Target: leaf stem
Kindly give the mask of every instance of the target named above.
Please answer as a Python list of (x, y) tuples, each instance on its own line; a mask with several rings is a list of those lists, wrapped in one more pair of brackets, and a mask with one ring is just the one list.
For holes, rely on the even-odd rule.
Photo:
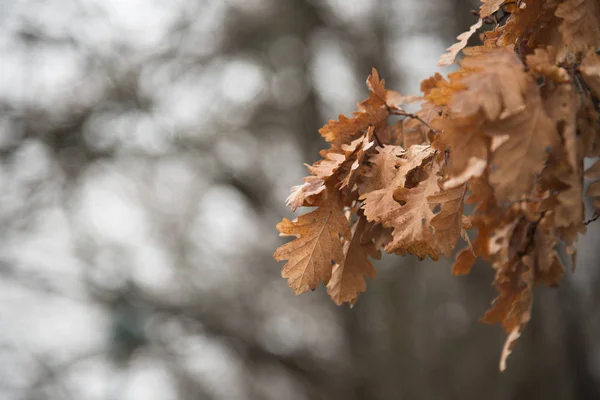
[(600, 213), (596, 213), (594, 217), (584, 222), (584, 226), (585, 224), (586, 226), (591, 223), (599, 219), (600, 217)]
[(415, 119), (424, 125), (435, 134), (439, 132), (433, 128), (425, 121), (420, 117), (414, 113), (410, 113), (402, 109), (389, 107), (388, 109), (391, 114), (396, 115), (407, 117), (413, 119)]

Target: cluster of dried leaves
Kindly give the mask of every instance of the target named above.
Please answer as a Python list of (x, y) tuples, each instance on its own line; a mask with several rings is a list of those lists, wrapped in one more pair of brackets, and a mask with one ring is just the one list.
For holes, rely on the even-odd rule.
[[(530, 318), (533, 283), (557, 286), (565, 269), (556, 249), (562, 243), (575, 262), (577, 235), (585, 233), (584, 178), (595, 179), (587, 191), (597, 214), (600, 210), (600, 160), (584, 173), (583, 158), (600, 156), (600, 2), (596, 0), (531, 0), (511, 1), (483, 0), (478, 20), (440, 60), (440, 65), (452, 64), (459, 51), (464, 53), (459, 69), (445, 79), (438, 74), (421, 82), (422, 97), (404, 96), (387, 89), (375, 70), (367, 80), (370, 97), (360, 103), (351, 119), (341, 115), (318, 131), (331, 146), (320, 153), (323, 159), (308, 167), (310, 174), (301, 185), (294, 187), (286, 203), (294, 210), (301, 206), (318, 207), (293, 221), (285, 219), (276, 226), (282, 235), (297, 237), (279, 248), (273, 256), (278, 260), (288, 260), (281, 272), (297, 295), (317, 286), (322, 280), (335, 304), (355, 303), (360, 292), (366, 290), (365, 276), (376, 276), (369, 258), (380, 258), (380, 251), (438, 259), (441, 254), (450, 258), (461, 236), (468, 245), (458, 253), (452, 270), (455, 275), (467, 274), (478, 257), (490, 263), (496, 270), (494, 285), (500, 294), (482, 320), (489, 323), (501, 323), (509, 334), (501, 358), (501, 370), (514, 344)], [(465, 49), (467, 41), (485, 22), (493, 27), (480, 35), (484, 45)], [(421, 101), (420, 111), (408, 114), (401, 105)], [(464, 203), (472, 205), (472, 215), (463, 215)], [(471, 228), (476, 232), (472, 245), (465, 231)], [(400, 115), (398, 122), (390, 124), (391, 115)]]

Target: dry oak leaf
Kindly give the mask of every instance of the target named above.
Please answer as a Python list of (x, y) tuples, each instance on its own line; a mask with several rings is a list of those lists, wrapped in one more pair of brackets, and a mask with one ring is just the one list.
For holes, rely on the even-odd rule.
[(346, 158), (343, 154), (327, 150), (320, 153), (325, 158), (316, 162), (312, 165), (304, 164), (313, 175), (303, 178), (304, 184), (291, 187), (291, 193), (286, 200), (286, 205), (290, 207), (294, 212), (298, 207), (305, 206), (312, 206), (315, 201), (315, 197), (324, 191), (326, 187), (326, 181), (333, 176), (342, 165)]
[(554, 226), (563, 228), (576, 227), (579, 232), (582, 228), (582, 221), (584, 213), (584, 208), (582, 195), (583, 191), (581, 175), (582, 171), (583, 155), (581, 149), (582, 145), (580, 137), (577, 132), (577, 122), (576, 118), (579, 101), (579, 96), (571, 83), (555, 84), (551, 82), (547, 82), (543, 89), (543, 100), (546, 113), (552, 121), (558, 134), (550, 136), (550, 144), (552, 151), (541, 176), (542, 189), (550, 190), (557, 201), (551, 208), (553, 212)]
[[(397, 192), (404, 187), (407, 175), (412, 170), (419, 168), (424, 161), (433, 157), (434, 151), (428, 146), (421, 146), (415, 145), (410, 148), (408, 152), (404, 153), (402, 159), (396, 156), (398, 150), (394, 151), (387, 146), (379, 151), (379, 155), (372, 158), (373, 167), (368, 173), (374, 183), (365, 189), (373, 189), (362, 193), (360, 198), (363, 202), (363, 208), (366, 216), (369, 221), (382, 224), (386, 228), (393, 228), (393, 239), (385, 248), (386, 252), (392, 252), (400, 249), (404, 249), (410, 252), (417, 251), (420, 257), (424, 257), (418, 246), (409, 244), (405, 246), (400, 245), (402, 240), (402, 230), (409, 229), (405, 224), (409, 213), (407, 209), (401, 210), (403, 206), (394, 198), (395, 194), (404, 196), (406, 194)], [(411, 203), (418, 201), (416, 192), (420, 191), (421, 201), (429, 208), (426, 197), (435, 193), (437, 189), (437, 175), (427, 182), (417, 187), (414, 191), (409, 193), (411, 197)], [(436, 190), (424, 190), (433, 181)], [(427, 217), (427, 223), (434, 216), (430, 208)], [(436, 252), (432, 251), (433, 257), (437, 257)], [(413, 209), (415, 205), (411, 204), (409, 209)], [(429, 245), (433, 245), (433, 241), (429, 241)], [(418, 222), (422, 225), (420, 217)]]
[(596, 181), (591, 184), (590, 185), (586, 191), (586, 196), (590, 197), (592, 200), (592, 205), (596, 211), (596, 213), (600, 213), (600, 181)]
[(557, 241), (557, 237), (553, 228), (553, 219), (546, 214), (538, 223), (533, 241), (534, 245), (530, 253), (535, 269), (535, 283), (539, 282), (551, 286), (557, 286), (561, 280), (564, 273), (564, 267), (556, 249)]
[(324, 126), (319, 131), (326, 141), (332, 143), (333, 150), (340, 149), (342, 144), (348, 144), (365, 131), (369, 126), (373, 126), (377, 129), (378, 125), (387, 119), (389, 114), (385, 101), (386, 97), (386, 92), (384, 88), (384, 81), (380, 80), (376, 70), (374, 68), (372, 73), (367, 80), (367, 85), (370, 90), (370, 97), (358, 104), (358, 111), (353, 113), (353, 118), (348, 118), (340, 114), (337, 121), (331, 120)]
[(441, 204), (440, 212), (435, 215), (431, 220), (431, 225), (434, 229), (434, 235), (435, 243), (438, 248), (445, 257), (450, 257), (463, 230), (463, 212), (464, 198), (466, 191), (466, 183), (457, 187), (440, 192), (426, 198), (430, 205), (437, 204)]
[(367, 151), (373, 147), (375, 143), (373, 139), (374, 127), (370, 126), (364, 135), (355, 140), (349, 145), (342, 145), (342, 148), (346, 153), (349, 160), (353, 159), (352, 163), (347, 170), (343, 171), (339, 188), (342, 189), (345, 187), (353, 188), (356, 176), (360, 174), (360, 168), (364, 166), (363, 162), (365, 158)]
[(596, 161), (585, 173), (585, 177), (589, 179), (599, 179), (590, 184), (586, 192), (587, 196), (592, 198), (592, 205), (596, 211), (596, 213), (600, 213), (600, 161)]
[(473, 250), (467, 247), (463, 249), (457, 254), (456, 259), (453, 265), (452, 270), (453, 275), (457, 276), (462, 275), (467, 275), (470, 271), (472, 267), (477, 259), (477, 256), (473, 252)]
[(382, 256), (373, 243), (372, 238), (365, 235), (368, 223), (365, 217), (361, 216), (352, 228), (352, 240), (344, 242), (343, 249), (344, 256), (343, 260), (334, 265), (331, 279), (327, 285), (327, 291), (334, 302), (338, 305), (348, 302), (351, 306), (355, 303), (360, 293), (366, 291), (366, 284), (364, 276), (374, 278), (377, 273), (367, 257), (378, 259)]
[[(316, 162), (312, 165), (306, 165), (309, 171), (314, 176), (304, 177), (304, 184), (292, 187), (291, 195), (286, 199), (286, 205), (290, 206), (294, 212), (299, 206), (311, 206), (314, 202), (314, 197), (321, 193), (325, 188), (326, 182), (335, 175), (337, 180), (341, 180), (340, 184), (342, 188), (349, 185), (353, 180), (365, 156), (365, 152), (374, 145), (373, 139), (374, 127), (368, 127), (365, 133), (353, 141), (349, 144), (342, 144), (340, 150), (327, 149), (320, 152), (323, 159)], [(345, 163), (352, 161), (352, 164), (346, 169), (338, 173)]]
[(560, 159), (566, 158), (573, 171), (577, 172), (580, 168), (582, 153), (578, 148), (577, 122), (576, 118), (577, 110), (579, 103), (579, 97), (573, 85), (569, 82), (562, 82), (560, 85), (549, 82), (544, 87), (544, 91), (542, 92), (544, 108), (547, 114), (555, 125), (557, 134), (550, 135), (552, 149), (554, 153), (559, 153)]
[(485, 315), (483, 321), (489, 322), (488, 318), (493, 318), (498, 314), (502, 314), (502, 324), (509, 333), (502, 351), (500, 362), (500, 371), (506, 370), (506, 359), (511, 353), (517, 340), (531, 317), (531, 311), (533, 296), (532, 290), (533, 284), (533, 261), (526, 256), (519, 260), (514, 268), (510, 267), (506, 267), (508, 274), (503, 277), (496, 276), (496, 280), (493, 285), (500, 291), (500, 295), (495, 301), (494, 305)]
[(449, 180), (445, 182), (445, 187), (459, 186), (472, 178), (481, 176), (484, 172), (488, 158), (488, 151), (490, 144), (490, 138), (484, 134), (482, 126), (483, 119), (479, 117), (468, 117), (464, 118), (440, 118), (433, 121), (432, 126), (439, 131), (432, 145), (436, 149), (443, 153), (449, 147), (450, 153), (449, 163), (446, 170)]
[(403, 95), (397, 91), (391, 90), (386, 90), (385, 101), (386, 105), (390, 108), (397, 109), (401, 109), (402, 104), (408, 104), (417, 102), (423, 100), (423, 97), (414, 95)]
[(331, 177), (341, 168), (344, 163), (360, 158), (360, 163), (364, 157), (362, 153), (370, 148), (374, 144), (373, 140), (374, 130), (374, 126), (369, 126), (362, 134), (348, 144), (342, 143), (340, 150), (329, 149), (323, 150), (319, 153), (324, 159), (316, 162), (311, 166), (306, 166), (313, 176), (314, 175), (326, 180)]
[(310, 206), (314, 200), (314, 197), (323, 192), (326, 188), (323, 179), (315, 176), (310, 176), (303, 178), (304, 184), (291, 187), (291, 193), (286, 200), (286, 205), (290, 207), (294, 212), (298, 207), (305, 206)]
[[(492, 324), (501, 322), (506, 331), (510, 333), (505, 343), (500, 360), (500, 371), (504, 370), (506, 366), (506, 360), (520, 334), (531, 317), (533, 274), (533, 261), (526, 255), (521, 258), (517, 257), (504, 263), (497, 262), (493, 264), (496, 271), (494, 286), (499, 293), (492, 306), (484, 315), (482, 322)], [(510, 241), (510, 237), (506, 237), (505, 241)]]
[(459, 82), (467, 88), (452, 94), (450, 105), (452, 116), (459, 116), (463, 117), (476, 115), (479, 111), (483, 111), (484, 115), (488, 120), (493, 121), (500, 117), (516, 113), (525, 106), (525, 96), (528, 92), (530, 86), (531, 78), (525, 73), (523, 64), (515, 53), (506, 49), (490, 49), (480, 54), (466, 57), (461, 61), (461, 67), (466, 68), (473, 71), (462, 76)]
[(598, 99), (600, 99), (600, 54), (598, 54), (594, 51), (590, 51), (586, 56), (579, 67), (579, 70), (586, 84), (589, 88), (592, 94)]
[(554, 201), (548, 208), (554, 211), (552, 215), (555, 227), (560, 228), (577, 227), (578, 232), (584, 229), (582, 220), (584, 215), (584, 207), (582, 194), (583, 190), (581, 176), (571, 168), (567, 161), (563, 151), (557, 155), (563, 154), (562, 158), (554, 154), (549, 159), (546, 167), (542, 173), (542, 184), (543, 188), (550, 190), (555, 194), (549, 198)]
[(537, 85), (530, 79), (526, 106), (517, 113), (513, 113), (495, 122), (486, 124), (484, 129), (486, 134), (501, 140), (501, 144), (493, 151), (491, 161), (495, 167), (490, 176), (490, 183), (494, 189), (495, 195), (498, 200), (512, 202), (530, 196), (539, 174), (543, 169), (549, 154), (548, 148), (554, 142), (553, 135), (557, 135), (554, 125), (544, 110)]
[(409, 188), (401, 187), (396, 189), (393, 194), (393, 199), (401, 205), (393, 214), (388, 216), (387, 220), (381, 221), (384, 226), (394, 227), (392, 234), (394, 240), (385, 247), (386, 252), (391, 252), (399, 249), (403, 249), (421, 259), (430, 256), (434, 261), (439, 258), (440, 251), (437, 246), (435, 239), (431, 231), (431, 222), (434, 215), (431, 204), (426, 200), (439, 191), (438, 177), (439, 167), (437, 163), (433, 162), (422, 168), (428, 176), (417, 185), (419, 186)]
[(544, 44), (550, 44), (559, 45), (559, 44), (553, 34), (556, 30), (556, 26), (552, 20), (554, 17), (554, 10), (559, 0), (522, 0), (511, 6), (511, 14), (506, 23), (492, 31), (485, 32), (484, 45), (488, 47), (513, 49), (518, 48), (520, 54), (527, 54), (534, 48)]
[(526, 63), (530, 69), (539, 75), (551, 79), (554, 83), (558, 84), (571, 82), (571, 79), (567, 71), (563, 68), (557, 66), (555, 62), (557, 58), (555, 49), (552, 47), (548, 47), (544, 49), (540, 48), (536, 48), (533, 54), (526, 55)]
[(470, 27), (468, 31), (464, 32), (457, 36), (458, 42), (447, 48), (447, 53), (442, 54), (437, 62), (437, 66), (448, 66), (454, 63), (456, 57), (461, 50), (466, 46), (468, 41), (473, 34), (481, 27), (483, 22), (481, 17), (477, 22)]
[(402, 135), (401, 142), (406, 149), (415, 144), (421, 145), (430, 144), (430, 137), (434, 135), (434, 133), (431, 129), (431, 124), (434, 119), (441, 115), (441, 108), (430, 102), (425, 102), (421, 105), (421, 109), (414, 114), (418, 118), (411, 118), (405, 121), (402, 127)]
[(585, 93), (581, 96), (584, 97), (584, 104), (580, 106), (577, 112), (577, 129), (580, 139), (584, 157), (596, 157), (600, 156), (600, 113), (595, 108), (594, 101), (589, 93)]
[(440, 73), (435, 73), (435, 75), (423, 80), (420, 85), (420, 89), (424, 96), (428, 96), (433, 89), (437, 87), (439, 82), (445, 80)]
[[(449, 105), (452, 97), (453, 93), (462, 90), (466, 88), (464, 84), (460, 83), (460, 78), (465, 75), (465, 71), (460, 69), (450, 74), (449, 75), (449, 81), (440, 76), (440, 79), (434, 80), (430, 78), (422, 82), (421, 87), (425, 95), (426, 100), (438, 106), (443, 107)], [(438, 77), (437, 73), (435, 77)]]
[(405, 150), (401, 146), (385, 145), (382, 147), (378, 147), (375, 154), (370, 157), (369, 163), (371, 166), (364, 176), (366, 178), (359, 184), (359, 193), (362, 195), (366, 193), (381, 189), (388, 188), (396, 179), (400, 185), (404, 183), (404, 176), (399, 176), (397, 167), (398, 163), (404, 163), (404, 160), (400, 160), (399, 157), (405, 154)]
[(306, 165), (310, 173), (314, 176), (316, 176), (324, 180), (334, 175), (334, 174), (341, 166), (343, 162), (347, 159), (346, 155), (327, 149), (329, 150), (324, 150), (319, 154), (324, 158), (317, 161), (312, 165)]
[[(365, 174), (365, 180), (359, 187), (359, 192), (362, 200), (364, 196), (376, 192), (379, 194), (387, 193), (391, 196), (394, 190), (398, 187), (404, 186), (407, 175), (410, 171), (415, 169), (423, 164), (425, 160), (431, 159), (434, 155), (434, 151), (430, 146), (422, 145), (417, 145), (411, 146), (407, 152), (401, 146), (385, 145), (376, 149), (377, 153), (370, 158), (369, 162), (371, 165), (370, 169)], [(370, 222), (374, 219), (368, 218)]]
[(597, 0), (565, 0), (556, 8), (555, 15), (563, 20), (559, 26), (559, 30), (562, 35), (564, 42), (571, 52), (575, 53), (579, 52), (584, 53), (591, 49), (595, 49), (600, 47), (600, 22), (600, 2)]
[(501, 6), (505, 3), (505, 0), (482, 0), (483, 5), (481, 5), (479, 14), (481, 18), (485, 18), (490, 16), (499, 10)]
[(385, 89), (385, 80), (381, 79), (376, 69), (374, 67), (371, 74), (367, 79), (367, 86), (372, 93), (385, 103), (387, 107), (394, 108), (398, 108), (403, 104), (416, 102), (422, 100), (422, 97), (410, 95), (406, 96), (394, 90)]
[(337, 190), (329, 188), (320, 205), (316, 210), (301, 216), (293, 221), (284, 218), (277, 226), (277, 230), (284, 236), (293, 236), (297, 238), (281, 246), (274, 252), (274, 258), (279, 261), (288, 260), (282, 270), (282, 276), (288, 279), (288, 285), (298, 294), (305, 292), (309, 289), (314, 290), (321, 279), (326, 285), (331, 278), (332, 266), (336, 263), (343, 262), (344, 255), (340, 238), (350, 240), (351, 234), (348, 220), (345, 216), (340, 194)]

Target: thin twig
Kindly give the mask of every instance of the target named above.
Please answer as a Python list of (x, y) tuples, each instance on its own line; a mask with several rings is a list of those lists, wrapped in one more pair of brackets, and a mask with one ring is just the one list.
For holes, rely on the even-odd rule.
[(438, 132), (438, 131), (431, 127), (429, 124), (416, 114), (410, 113), (404, 110), (396, 108), (389, 108), (389, 112), (392, 114), (407, 117), (413, 119), (415, 119), (424, 125), (435, 134), (439, 133)]
[(592, 218), (584, 222), (584, 226), (585, 224), (586, 226), (591, 223), (599, 219), (600, 217), (600, 213), (598, 214), (597, 214)]
[(373, 135), (377, 142), (379, 146), (379, 147), (383, 147), (383, 145), (381, 141), (377, 135), (375, 131), (373, 131)]

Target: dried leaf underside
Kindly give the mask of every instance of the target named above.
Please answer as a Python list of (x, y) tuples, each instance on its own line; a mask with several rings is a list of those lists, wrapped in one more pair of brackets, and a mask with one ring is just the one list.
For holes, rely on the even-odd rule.
[[(496, 270), (494, 285), (499, 293), (482, 321), (501, 324), (509, 334), (501, 356), (501, 370), (531, 316), (534, 283), (558, 286), (565, 269), (556, 247), (563, 245), (575, 264), (577, 236), (586, 232), (586, 225), (600, 213), (600, 160), (584, 171), (584, 158), (600, 158), (600, 3), (596, 0), (523, 0), (515, 2), (483, 0), (478, 20), (440, 60), (440, 65), (449, 65), (462, 52), (459, 69), (445, 78), (438, 74), (421, 82), (422, 97), (404, 95), (386, 88), (375, 69), (367, 80), (369, 96), (351, 117), (338, 116), (319, 131), (330, 147), (321, 151), (322, 160), (308, 166), (309, 174), (301, 185), (295, 186), (286, 202), (293, 210), (305, 206), (317, 208), (293, 221), (286, 219), (276, 226), (281, 235), (296, 237), (275, 251), (276, 260), (287, 261), (281, 273), (296, 294), (315, 289), (322, 280), (335, 304), (354, 303), (366, 287), (366, 277), (376, 277), (370, 259), (380, 257), (380, 251), (436, 260), (441, 256), (451, 257), (461, 237), (465, 247), (457, 253), (452, 271), (456, 275), (467, 275), (478, 258), (484, 260)], [(468, 39), (485, 23), (493, 27), (480, 35), (482, 46), (465, 47)], [(585, 221), (584, 197), (588, 195), (595, 217)], [(411, 114), (402, 108), (405, 103), (421, 101), (420, 111)], [(463, 216), (465, 203), (473, 206), (471, 215)], [(400, 116), (400, 120), (392, 124), (390, 116)], [(472, 245), (466, 232), (472, 228)], [(591, 181), (584, 192), (585, 178)]]

